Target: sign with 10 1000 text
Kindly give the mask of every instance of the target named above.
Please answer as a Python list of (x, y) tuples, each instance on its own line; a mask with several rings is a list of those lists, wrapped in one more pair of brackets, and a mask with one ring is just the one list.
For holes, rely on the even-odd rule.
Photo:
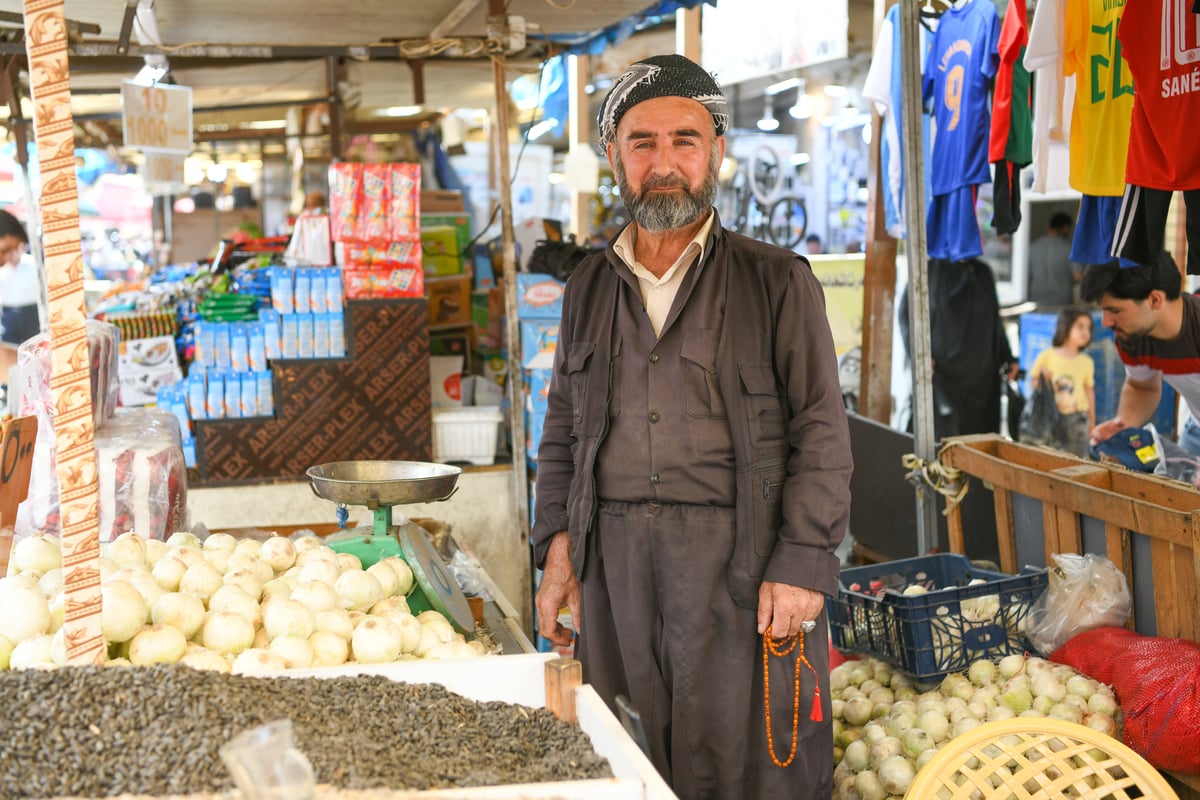
[(122, 85), (122, 109), (124, 146), (149, 151), (166, 151), (188, 153), (193, 149), (192, 101), (192, 91), (190, 87), (169, 85), (143, 85), (126, 80)]

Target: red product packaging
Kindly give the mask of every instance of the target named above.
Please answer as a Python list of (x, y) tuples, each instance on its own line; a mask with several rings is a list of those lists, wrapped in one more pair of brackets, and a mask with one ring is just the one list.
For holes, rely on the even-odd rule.
[(422, 297), (424, 293), (424, 275), (421, 267), (408, 267), (396, 269), (363, 269), (346, 271), (342, 274), (347, 299), (362, 299), (386, 297)]
[(361, 166), (361, 181), (360, 204), (357, 222), (356, 239), (365, 242), (387, 241), (390, 232), (388, 223), (390, 186), (389, 187), (390, 165), (384, 164), (371, 164)]
[(419, 201), (421, 178), (420, 165), (416, 163), (399, 163), (390, 165), (390, 240), (405, 240), (419, 237), (420, 221), (420, 205)]
[(334, 241), (344, 241), (356, 239), (361, 202), (362, 164), (336, 163), (330, 166), (329, 175), (330, 199), (329, 197), (331, 235)]

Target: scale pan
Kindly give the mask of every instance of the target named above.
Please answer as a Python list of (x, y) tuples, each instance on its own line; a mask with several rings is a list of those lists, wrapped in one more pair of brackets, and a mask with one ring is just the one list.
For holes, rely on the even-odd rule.
[(458, 467), (436, 463), (405, 461), (341, 461), (310, 467), (307, 472), (313, 492), (321, 498), (345, 505), (363, 505), (372, 510), (396, 505), (444, 500), (452, 494), (462, 470)]

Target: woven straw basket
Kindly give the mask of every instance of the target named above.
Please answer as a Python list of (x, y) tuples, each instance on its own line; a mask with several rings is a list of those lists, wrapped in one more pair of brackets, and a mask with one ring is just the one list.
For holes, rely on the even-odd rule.
[(1023, 717), (985, 723), (946, 742), (934, 757), (919, 770), (904, 798), (908, 800), (1057, 800), (1061, 798), (1084, 798), (1088, 800), (1178, 800), (1178, 796), (1158, 771), (1132, 749), (1104, 733), (1072, 722), (1046, 718)]

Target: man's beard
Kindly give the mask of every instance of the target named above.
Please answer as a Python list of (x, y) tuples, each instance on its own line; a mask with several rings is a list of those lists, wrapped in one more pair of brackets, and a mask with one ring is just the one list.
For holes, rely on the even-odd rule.
[[(627, 182), (624, 168), (619, 153), (614, 160), (614, 171), (618, 184), (621, 199), (632, 217), (642, 228), (655, 233), (686, 227), (707, 215), (714, 202), (717, 188), (718, 166), (718, 150), (714, 145), (711, 149), (707, 173), (705, 179), (697, 189), (693, 190), (684, 177), (678, 175), (650, 177), (643, 184), (641, 194), (635, 193)], [(675, 188), (680, 190), (680, 194), (652, 191), (664, 188)]]

